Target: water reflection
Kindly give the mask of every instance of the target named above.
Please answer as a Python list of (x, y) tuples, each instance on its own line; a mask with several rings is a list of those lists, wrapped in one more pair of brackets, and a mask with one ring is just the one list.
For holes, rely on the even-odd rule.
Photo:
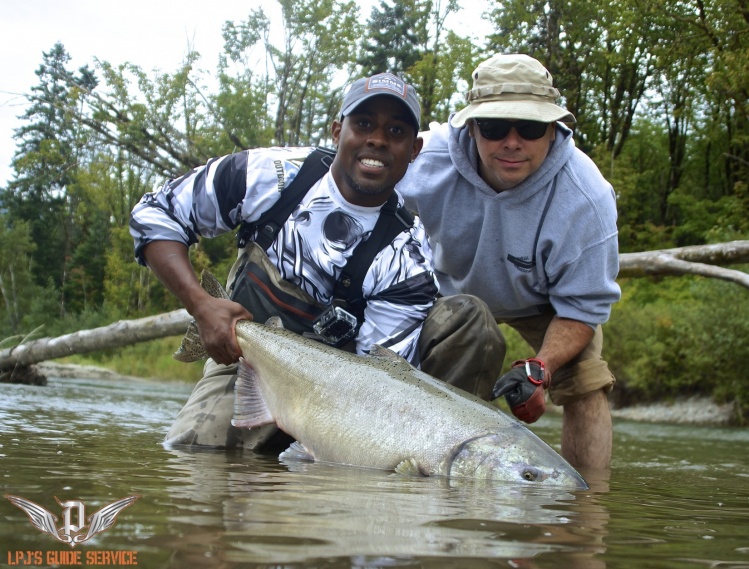
[[(188, 394), (191, 386), (63, 380), (50, 382), (48, 387), (0, 386), (0, 494), (17, 494), (53, 510), (56, 497), (85, 501), (88, 511), (134, 493), (142, 497), (119, 517), (115, 527), (84, 544), (89, 549), (136, 550), (142, 567), (253, 567), (257, 566), (394, 567), (570, 567), (591, 569), (642, 566), (749, 567), (749, 546), (745, 529), (749, 521), (747, 431), (738, 429), (714, 429), (615, 423), (615, 453), (612, 471), (582, 472), (592, 488), (586, 491), (551, 490), (479, 480), (401, 477), (385, 472), (305, 462), (280, 462), (277, 458), (238, 453), (165, 449), (160, 444), (164, 431)], [(35, 530), (21, 511), (0, 498), (0, 566), (11, 551), (59, 551), (58, 543)], [(547, 417), (533, 427), (541, 437), (552, 443), (559, 440), (559, 418)]]
[[(595, 493), (590, 491), (580, 497), (565, 491), (551, 492), (532, 487), (499, 485), (486, 481), (428, 478), (406, 478), (382, 472), (313, 463), (285, 462), (280, 469), (272, 461), (238, 455), (221, 457), (209, 452), (188, 452), (171, 449), (172, 466), (184, 475), (168, 488), (169, 495), (205, 506), (201, 516), (214, 522), (219, 514), (226, 532), (220, 539), (232, 548), (231, 558), (236, 561), (265, 560), (286, 563), (338, 557), (391, 557), (528, 558), (547, 551), (585, 547), (584, 540), (561, 528), (580, 517)], [(195, 523), (196, 511), (189, 511), (172, 519), (186, 524)], [(598, 515), (597, 524), (606, 517)], [(213, 510), (211, 504), (221, 504)]]

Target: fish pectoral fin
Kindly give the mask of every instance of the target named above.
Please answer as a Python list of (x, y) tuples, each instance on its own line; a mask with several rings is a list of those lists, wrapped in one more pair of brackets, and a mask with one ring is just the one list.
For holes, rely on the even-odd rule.
[(238, 375), (235, 385), (234, 416), (231, 421), (232, 426), (252, 428), (274, 423), (275, 421), (259, 389), (256, 370), (241, 357), (238, 371)]
[(315, 458), (302, 444), (295, 440), (288, 449), (282, 452), (279, 456), (280, 459), (314, 462)]
[(395, 468), (395, 473), (400, 475), (411, 476), (429, 476), (419, 465), (415, 458), (410, 458), (400, 462)]

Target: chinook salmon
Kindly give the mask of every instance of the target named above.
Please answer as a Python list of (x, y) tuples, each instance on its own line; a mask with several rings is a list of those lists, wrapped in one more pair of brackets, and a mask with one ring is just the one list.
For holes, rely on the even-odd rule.
[(589, 486), (577, 471), (555, 451), (527, 428), (489, 403), (420, 371), (392, 351), (374, 345), (369, 356), (360, 356), (337, 349), (278, 327), (242, 320), (236, 327), (236, 336), (244, 357), (236, 384), (234, 426), (250, 428), (272, 423), (297, 440), (281, 457), (287, 459), (309, 460), (394, 471), (403, 474), (478, 478), (585, 489)]

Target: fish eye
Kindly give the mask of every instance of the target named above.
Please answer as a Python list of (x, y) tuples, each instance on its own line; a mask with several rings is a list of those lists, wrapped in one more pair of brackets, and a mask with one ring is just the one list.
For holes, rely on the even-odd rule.
[(538, 477), (538, 471), (535, 469), (529, 468), (525, 468), (522, 473), (522, 477), (527, 481), (535, 481)]

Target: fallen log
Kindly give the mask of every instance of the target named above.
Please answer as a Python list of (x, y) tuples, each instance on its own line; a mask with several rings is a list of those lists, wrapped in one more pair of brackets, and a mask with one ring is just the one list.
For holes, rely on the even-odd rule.
[(106, 326), (77, 332), (53, 338), (43, 338), (23, 343), (9, 349), (0, 350), (0, 381), (6, 376), (25, 373), (21, 369), (39, 362), (67, 356), (121, 347), (158, 338), (184, 334), (192, 318), (183, 308), (171, 312), (133, 320), (122, 320)]

